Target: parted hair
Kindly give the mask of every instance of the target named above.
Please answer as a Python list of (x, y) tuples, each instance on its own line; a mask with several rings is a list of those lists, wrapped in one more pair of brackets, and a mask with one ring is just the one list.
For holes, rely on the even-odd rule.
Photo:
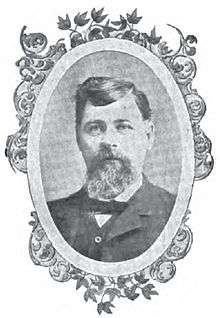
[(87, 102), (89, 102), (94, 106), (105, 106), (117, 101), (122, 98), (126, 96), (128, 93), (132, 93), (134, 95), (136, 103), (141, 113), (144, 120), (150, 119), (151, 115), (151, 111), (148, 100), (146, 96), (143, 92), (136, 89), (135, 85), (131, 82), (119, 79), (108, 77), (90, 77), (78, 86), (75, 97), (76, 105), (75, 114), (76, 112), (76, 124), (80, 126), (83, 116), (85, 107)]

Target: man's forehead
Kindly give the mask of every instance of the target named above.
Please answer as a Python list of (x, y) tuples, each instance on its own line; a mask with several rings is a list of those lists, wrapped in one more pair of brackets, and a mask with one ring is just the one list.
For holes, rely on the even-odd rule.
[(139, 120), (143, 117), (142, 116), (135, 101), (134, 95), (130, 93), (125, 96), (117, 101), (105, 106), (95, 106), (90, 103), (87, 103), (85, 108), (83, 117), (83, 121), (93, 120), (94, 119), (108, 120), (127, 119), (132, 121)]

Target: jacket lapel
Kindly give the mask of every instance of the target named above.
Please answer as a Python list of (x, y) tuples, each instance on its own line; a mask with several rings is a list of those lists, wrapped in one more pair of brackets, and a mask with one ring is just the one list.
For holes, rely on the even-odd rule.
[(143, 184), (141, 187), (134, 195), (129, 201), (129, 205), (125, 211), (116, 219), (114, 224), (111, 230), (107, 236), (107, 240), (110, 240), (115, 237), (123, 234), (132, 230), (142, 227), (142, 222), (140, 216), (141, 215), (149, 216), (153, 214), (152, 209), (150, 202), (151, 202), (150, 198), (151, 196), (150, 185), (147, 179), (145, 177), (143, 180)]

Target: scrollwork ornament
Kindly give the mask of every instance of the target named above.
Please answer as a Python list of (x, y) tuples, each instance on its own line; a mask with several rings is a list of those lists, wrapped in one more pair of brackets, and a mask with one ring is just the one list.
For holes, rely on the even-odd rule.
[(201, 96), (200, 96), (195, 92), (194, 94), (192, 91), (192, 93), (185, 95), (185, 99), (189, 114), (192, 122), (198, 124), (204, 115), (206, 111), (206, 105), (204, 101)]
[(192, 244), (193, 237), (192, 232), (186, 224), (188, 219), (189, 211), (187, 211), (185, 216), (182, 221), (182, 223), (177, 233), (172, 242), (168, 248), (165, 252), (155, 263), (150, 266), (150, 274), (152, 278), (162, 283), (166, 282), (173, 278), (176, 272), (176, 267), (174, 262), (179, 260), (186, 256), (190, 249)]
[[(192, 126), (194, 137), (195, 161), (195, 180), (201, 180), (209, 175), (213, 167), (213, 158), (211, 154), (211, 142), (201, 129), (199, 124), (206, 111), (206, 104), (196, 90), (192, 88), (192, 82), (196, 74), (196, 64), (192, 57), (196, 54), (195, 45), (197, 41), (196, 37), (192, 35), (184, 36), (178, 28), (170, 25), (179, 35), (179, 46), (176, 51), (172, 50), (166, 42), (158, 35), (155, 26), (150, 32), (141, 32), (136, 28), (142, 17), (137, 15), (137, 9), (125, 15), (120, 15), (116, 21), (111, 21), (103, 8), (99, 10), (94, 9), (90, 12), (78, 13), (72, 18), (67, 14), (65, 18), (58, 17), (58, 29), (69, 33), (69, 45), (71, 50), (78, 46), (88, 42), (101, 40), (107, 38), (115, 38), (133, 42), (150, 51), (160, 59), (168, 68), (183, 95)], [(59, 254), (53, 246), (40, 223), (36, 212), (31, 212), (34, 219), (31, 223), (33, 227), (30, 239), (29, 246), (30, 257), (36, 265), (47, 267), (52, 278), (57, 281), (64, 282), (71, 280), (76, 280), (76, 289), (84, 288), (84, 300), (96, 302), (99, 315), (103, 312), (112, 313), (114, 298), (126, 298), (133, 301), (142, 294), (148, 301), (153, 296), (158, 294), (150, 279), (163, 283), (173, 278), (176, 272), (175, 262), (181, 259), (189, 252), (192, 242), (192, 233), (186, 222), (188, 218), (188, 210), (180, 227), (167, 250), (152, 264), (139, 272), (124, 276), (112, 277), (97, 276), (83, 271), (69, 263)], [(12, 169), (27, 173), (27, 145), (29, 126), (37, 97), (48, 75), (57, 61), (68, 51), (63, 39), (58, 40), (56, 44), (48, 47), (47, 37), (41, 33), (26, 33), (27, 26), (23, 26), (20, 36), (20, 42), (24, 55), (16, 63), (20, 73), (21, 81), (14, 94), (14, 103), (19, 123), (19, 129), (15, 134), (8, 136), (6, 147), (6, 154)]]
[(190, 83), (192, 81), (196, 74), (196, 68), (195, 63), (190, 57), (182, 55), (179, 55), (170, 60), (170, 68), (172, 69), (173, 73), (174, 76), (177, 83), (183, 85)]
[(25, 55), (15, 63), (19, 70), (22, 80), (22, 81), (16, 89), (14, 95), (14, 103), (20, 127), (19, 131), (13, 135), (9, 136), (6, 145), (6, 154), (13, 169), (25, 173), (27, 172), (26, 161), (26, 152), (29, 124), (38, 94), (47, 76), (56, 62), (58, 60), (59, 60), (66, 51), (65, 44), (59, 39), (55, 45), (49, 47), (47, 51), (45, 52), (48, 43), (45, 35), (40, 33), (35, 33), (25, 34), (26, 27), (23, 27), (20, 37), (20, 41), (22, 49)]
[(195, 153), (195, 180), (199, 180), (203, 179), (209, 175), (213, 168), (214, 163), (213, 158), (211, 154), (211, 149), (212, 145), (210, 140), (209, 139), (204, 133), (200, 127), (199, 125), (195, 124), (193, 126), (194, 135)]

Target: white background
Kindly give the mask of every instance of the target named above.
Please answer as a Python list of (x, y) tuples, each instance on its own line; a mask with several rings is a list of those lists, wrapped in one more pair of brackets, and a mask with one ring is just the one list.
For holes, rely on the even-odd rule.
[(1, 221), (0, 237), (1, 247), (0, 260), (1, 274), (0, 289), (2, 293), (1, 298), (0, 317), (74, 317), (82, 316), (97, 317), (95, 303), (85, 303), (80, 290), (75, 292), (75, 282), (59, 283), (52, 280), (46, 268), (34, 266), (29, 257), (28, 250), (28, 244), (31, 228), (28, 224), (33, 208), (25, 175), (13, 172), (3, 154), (7, 135), (14, 133), (18, 129), (18, 125), (12, 99), (14, 90), (20, 81), (18, 70), (13, 63), (23, 55), (19, 43), (19, 32), (24, 24), (28, 26), (30, 32), (45, 32), (52, 44), (65, 33), (58, 30), (56, 24), (58, 15), (63, 16), (67, 13), (72, 14), (105, 6), (106, 12), (111, 14), (111, 19), (116, 19), (119, 14), (124, 14), (137, 7), (140, 15), (144, 16), (139, 28), (149, 32), (155, 24), (159, 27), (169, 23), (178, 27), (186, 34), (193, 34), (198, 37), (197, 54), (195, 58), (198, 68), (197, 76), (194, 82), (194, 86), (206, 101), (207, 107), (207, 113), (202, 121), (201, 126), (213, 143), (213, 154), (215, 158), (215, 167), (208, 179), (195, 183), (192, 200), (190, 206), (192, 213), (189, 224), (194, 234), (194, 242), (190, 253), (186, 258), (176, 263), (177, 267), (177, 273), (173, 280), (165, 284), (155, 284), (160, 294), (149, 301), (141, 297), (134, 302), (123, 300), (117, 304), (112, 317), (119, 317), (125, 315), (129, 317), (186, 317), (210, 317), (214, 318), (220, 316), (219, 304), (219, 251), (219, 187), (217, 180), (219, 169), (219, 150), (218, 148), (220, 131), (219, 126), (219, 48), (219, 10), (217, 6), (217, 1), (145, 1), (77, 1), (31, 1), (21, 0), (16, 2), (8, 1), (1, 5), (0, 31), (1, 35), (0, 58), (1, 68), (1, 122), (0, 126), (1, 190)]

